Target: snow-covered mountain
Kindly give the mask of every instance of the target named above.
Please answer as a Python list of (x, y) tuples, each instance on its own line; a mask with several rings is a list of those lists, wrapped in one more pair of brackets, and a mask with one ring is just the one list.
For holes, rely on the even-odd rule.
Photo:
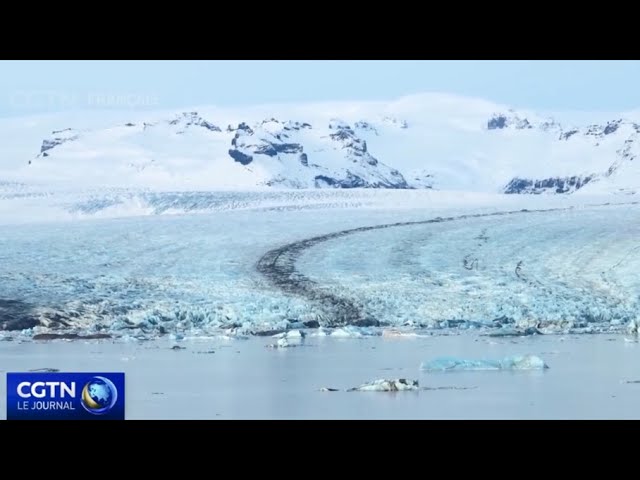
[(640, 185), (640, 170), (636, 159), (639, 147), (640, 115), (631, 113), (599, 118), (587, 115), (548, 115), (522, 111), (480, 100), (439, 94), (425, 94), (388, 102), (346, 103), (262, 106), (232, 110), (208, 107), (168, 112), (80, 112), (0, 121), (0, 181), (47, 184), (175, 189), (257, 188), (351, 188), (434, 189), (521, 194), (590, 192), (634, 193)]

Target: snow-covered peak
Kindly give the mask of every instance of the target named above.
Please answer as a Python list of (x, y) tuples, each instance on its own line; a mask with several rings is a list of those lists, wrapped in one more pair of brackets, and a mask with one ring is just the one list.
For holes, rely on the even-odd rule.
[(408, 124), (406, 120), (399, 119), (393, 117), (385, 116), (382, 120), (383, 123), (403, 129), (408, 128)]
[(33, 183), (64, 182), (71, 184), (197, 189), (262, 187), (277, 188), (418, 188), (511, 193), (569, 193), (597, 190), (632, 193), (640, 183), (640, 172), (633, 161), (638, 153), (640, 115), (620, 114), (607, 117), (539, 113), (453, 95), (421, 94), (390, 101), (271, 105), (237, 108), (202, 107), (160, 112), (87, 112), (0, 120), (0, 180)]
[(525, 115), (510, 109), (504, 112), (495, 113), (490, 116), (486, 123), (487, 130), (501, 130), (505, 129), (520, 130), (532, 130), (536, 129), (545, 132), (560, 132), (563, 128), (554, 118), (544, 118), (537, 115)]
[(329, 129), (334, 130), (350, 130), (351, 128), (349, 124), (343, 120), (338, 118), (332, 118), (329, 122), (328, 127)]
[(196, 112), (182, 112), (182, 114), (178, 115), (167, 123), (172, 126), (176, 126), (182, 129), (185, 129), (191, 127), (200, 127), (213, 132), (221, 132), (221, 128), (206, 120)]
[(273, 118), (257, 123), (253, 128), (244, 123), (227, 129), (234, 134), (228, 154), (234, 161), (249, 169), (254, 168), (266, 169), (272, 176), (264, 181), (265, 185), (295, 188), (339, 187), (344, 188), (369, 187), (400, 188), (408, 188), (407, 184), (401, 173), (381, 163), (368, 152), (366, 141), (359, 137), (349, 124), (339, 119), (333, 119), (324, 127), (313, 129), (309, 123), (289, 120), (284, 122)]

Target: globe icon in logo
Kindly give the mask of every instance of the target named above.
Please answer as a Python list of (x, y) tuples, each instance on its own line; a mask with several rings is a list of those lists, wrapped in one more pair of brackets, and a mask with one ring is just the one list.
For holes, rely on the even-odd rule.
[(118, 393), (116, 387), (108, 378), (97, 376), (91, 379), (83, 388), (81, 396), (81, 402), (86, 411), (92, 414), (101, 415), (108, 413), (114, 406), (117, 400)]

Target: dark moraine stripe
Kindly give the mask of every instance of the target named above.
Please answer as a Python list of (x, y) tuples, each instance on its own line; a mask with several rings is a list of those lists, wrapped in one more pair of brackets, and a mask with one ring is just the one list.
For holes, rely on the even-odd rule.
[[(402, 222), (362, 227), (344, 230), (297, 241), (269, 251), (258, 261), (256, 268), (272, 285), (286, 293), (303, 297), (312, 302), (320, 305), (326, 316), (321, 323), (325, 326), (330, 327), (351, 325), (358, 326), (382, 326), (381, 322), (366, 314), (363, 307), (354, 300), (328, 291), (320, 285), (299, 272), (296, 268), (296, 262), (305, 250), (327, 241), (358, 233), (399, 227), (432, 224), (474, 218), (506, 216), (520, 214), (542, 213), (571, 210), (575, 207), (530, 210), (526, 209), (500, 212), (470, 214), (448, 217), (438, 217), (422, 221)], [(618, 206), (636, 204), (638, 202), (617, 203)], [(606, 204), (586, 205), (592, 207), (615, 205)]]

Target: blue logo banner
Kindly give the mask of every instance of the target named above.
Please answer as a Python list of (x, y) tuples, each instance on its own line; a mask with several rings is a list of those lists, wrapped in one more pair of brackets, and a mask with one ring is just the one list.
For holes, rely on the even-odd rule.
[(125, 373), (55, 373), (27, 372), (25, 373), (7, 373), (7, 420), (125, 420)]

